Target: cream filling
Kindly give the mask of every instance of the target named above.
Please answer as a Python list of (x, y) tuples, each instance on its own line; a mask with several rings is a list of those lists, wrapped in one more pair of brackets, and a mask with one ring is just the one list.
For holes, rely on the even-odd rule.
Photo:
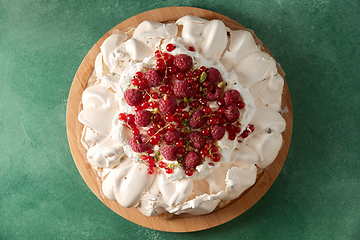
[[(254, 184), (256, 180), (257, 166), (264, 169), (274, 161), (282, 145), (282, 132), (285, 128), (285, 122), (279, 112), (284, 81), (277, 71), (275, 60), (268, 54), (261, 51), (248, 31), (241, 30), (231, 31), (219, 20), (208, 21), (194, 16), (185, 16), (174, 23), (166, 24), (145, 21), (134, 30), (132, 35), (123, 33), (114, 34), (105, 40), (95, 63), (94, 79), (89, 81), (89, 87), (84, 91), (82, 99), (83, 109), (79, 115), (79, 121), (85, 125), (81, 141), (88, 150), (87, 157), (91, 165), (96, 169), (103, 180), (102, 189), (105, 196), (120, 203), (124, 207), (136, 206), (146, 216), (156, 216), (166, 211), (176, 214), (187, 213), (200, 215), (212, 212), (221, 201), (235, 199), (245, 190)], [(198, 66), (214, 66), (222, 73), (222, 77), (228, 82), (228, 88), (237, 89), (245, 99), (247, 108), (242, 111), (242, 132), (249, 123), (255, 125), (255, 131), (240, 143), (227, 140), (227, 133), (219, 143), (222, 159), (212, 167), (208, 164), (209, 159), (197, 167), (197, 172), (191, 177), (184, 176), (183, 170), (176, 168), (174, 174), (167, 174), (159, 170), (153, 175), (148, 174), (146, 165), (139, 161), (139, 154), (132, 151), (127, 142), (130, 134), (117, 118), (119, 112), (134, 112), (124, 101), (123, 94), (128, 88), (133, 74), (144, 67), (154, 64), (153, 52), (157, 49), (164, 49), (168, 42), (174, 43), (177, 47), (171, 54), (185, 53), (195, 57)], [(176, 37), (178, 32), (177, 24), (183, 26), (180, 37)], [(185, 49), (191, 45), (198, 51), (190, 52)], [(230, 31), (230, 38), (226, 35)]]

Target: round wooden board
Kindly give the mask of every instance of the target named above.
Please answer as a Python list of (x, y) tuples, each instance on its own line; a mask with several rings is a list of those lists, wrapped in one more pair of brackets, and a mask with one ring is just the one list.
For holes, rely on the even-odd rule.
[[(85, 182), (98, 198), (111, 209), (128, 220), (140, 225), (153, 229), (171, 232), (187, 232), (203, 230), (225, 223), (238, 216), (247, 210), (257, 202), (265, 193), (270, 187), (278, 175), (285, 161), (290, 144), (293, 121), (292, 108), (289, 90), (286, 81), (285, 82), (283, 95), (282, 108), (287, 107), (290, 112), (282, 114), (286, 122), (286, 129), (283, 133), (284, 143), (276, 159), (266, 170), (252, 187), (237, 200), (226, 207), (218, 210), (210, 214), (201, 216), (193, 216), (185, 215), (175, 216), (168, 220), (160, 217), (147, 217), (142, 214), (135, 208), (124, 208), (114, 201), (112, 201), (103, 196), (101, 192), (101, 180), (92, 169), (86, 158), (86, 151), (80, 143), (80, 139), (83, 126), (76, 118), (81, 110), (81, 97), (90, 76), (94, 68), (95, 59), (104, 40), (116, 30), (124, 30), (130, 27), (135, 27), (143, 21), (148, 20), (162, 22), (174, 21), (183, 16), (188, 15), (193, 15), (207, 19), (221, 19), (230, 29), (245, 29), (245, 27), (223, 15), (210, 11), (202, 9), (189, 7), (170, 7), (166, 8), (157, 9), (142, 13), (128, 19), (116, 26), (103, 36), (92, 48), (86, 56), (80, 66), (76, 74), (71, 87), (68, 100), (66, 122), (69, 145), (76, 165)], [(254, 35), (256, 42), (262, 46), (265, 51), (272, 55), (259, 39)], [(279, 73), (284, 77), (284, 73), (278, 64)]]

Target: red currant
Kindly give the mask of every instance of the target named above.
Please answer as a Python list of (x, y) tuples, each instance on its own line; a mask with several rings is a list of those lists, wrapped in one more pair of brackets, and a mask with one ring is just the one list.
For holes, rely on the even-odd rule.
[(216, 154), (218, 153), (212, 155), (212, 161), (214, 162), (218, 162), (219, 161), (221, 157), (220, 154)]
[(210, 134), (210, 130), (208, 129), (203, 129), (201, 132), (202, 135), (205, 136), (209, 136)]
[(166, 50), (169, 52), (173, 51), (173, 50), (177, 47), (173, 44), (170, 43), (166, 45)]
[(237, 107), (241, 109), (245, 107), (245, 103), (243, 101), (239, 101), (237, 104)]
[(212, 125), (215, 125), (217, 123), (218, 119), (216, 117), (212, 117), (209, 119), (209, 123)]
[(185, 172), (186, 175), (191, 176), (195, 173), (190, 169), (186, 169)]
[(211, 108), (209, 106), (205, 106), (202, 110), (203, 113), (207, 115), (211, 113)]
[(171, 114), (167, 114), (165, 117), (165, 121), (170, 122), (174, 121), (174, 116)]
[(135, 86), (139, 86), (139, 80), (137, 78), (133, 78), (135, 79), (132, 79), (132, 84)]
[(241, 135), (242, 138), (244, 138), (248, 137), (249, 133), (249, 131), (248, 130), (244, 130), (242, 134)]
[(161, 163), (160, 161), (158, 165), (160, 168), (164, 168), (167, 167), (167, 164), (161, 161)]
[(166, 168), (165, 171), (167, 174), (172, 174), (173, 173), (173, 169), (169, 168)]
[(175, 126), (173, 124), (169, 124), (171, 125), (168, 125), (167, 129), (171, 132), (173, 132), (175, 130)]
[(217, 103), (220, 107), (225, 105), (225, 101), (223, 99), (219, 99), (218, 101), (217, 99)]
[(158, 99), (159, 95), (157, 92), (153, 92), (152, 95), (153, 100), (154, 99)]
[(144, 77), (143, 76), (143, 73), (140, 71), (139, 71), (135, 73), (135, 77), (140, 78)]
[(123, 121), (124, 121), (128, 118), (127, 117), (125, 113), (120, 113), (119, 115), (119, 119)]
[(177, 141), (176, 141), (175, 145), (179, 148), (183, 147), (183, 141), (179, 140)]
[(162, 52), (160, 50), (156, 50), (155, 53), (155, 57), (157, 58), (161, 58), (162, 56)]

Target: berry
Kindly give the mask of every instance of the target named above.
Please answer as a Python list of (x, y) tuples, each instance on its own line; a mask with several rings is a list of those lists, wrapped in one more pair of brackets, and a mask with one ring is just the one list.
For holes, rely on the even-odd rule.
[(201, 160), (200, 156), (195, 152), (193, 151), (191, 151), (187, 153), (184, 158), (184, 165), (188, 168), (194, 168), (200, 164)]
[(182, 72), (177, 72), (175, 75), (175, 77), (179, 80), (183, 80), (185, 78), (185, 74)]
[(150, 107), (154, 109), (157, 108), (158, 105), (156, 101), (151, 101), (149, 104)]
[(142, 100), (142, 95), (140, 90), (136, 89), (129, 89), (125, 91), (124, 96), (125, 100), (129, 106), (135, 106), (141, 104)]
[(139, 135), (140, 134), (140, 130), (137, 128), (132, 128), (133, 135)]
[(245, 103), (243, 101), (239, 101), (237, 104), (237, 106), (240, 110), (241, 109), (245, 107)]
[(192, 65), (193, 65), (193, 61), (191, 57), (187, 55), (183, 54), (178, 54), (180, 55), (175, 56), (174, 61), (174, 65), (179, 68), (180, 71), (185, 72), (191, 69)]
[(211, 68), (207, 69), (207, 80), (212, 83), (216, 84), (219, 81), (221, 77), (221, 73), (216, 68), (210, 67)]
[(186, 152), (186, 148), (184, 147), (182, 147), (178, 149), (178, 153), (182, 155), (184, 155)]
[(153, 175), (155, 171), (154, 170), (154, 169), (149, 167), (148, 171), (147, 169), (148, 174), (152, 175), (152, 173)]
[(159, 143), (160, 139), (160, 138), (159, 134), (157, 134), (153, 135), (149, 140), (149, 143), (152, 145), (157, 145)]
[(176, 160), (177, 156), (176, 155), (177, 151), (177, 147), (170, 145), (166, 145), (161, 148), (161, 154), (165, 159), (169, 161), (173, 161)]
[(171, 174), (175, 171), (174, 170), (170, 168), (166, 168), (165, 171), (167, 174)]
[(213, 162), (217, 162), (221, 159), (221, 155), (216, 153), (217, 154), (213, 154), (212, 156), (212, 160)]
[(140, 126), (141, 127), (145, 127), (149, 125), (151, 121), (152, 113), (148, 111), (144, 110), (139, 110), (141, 111), (136, 112), (135, 117), (135, 121), (136, 125)]
[(145, 136), (144, 136), (140, 134), (140, 135), (135, 136), (131, 138), (129, 142), (131, 149), (135, 152), (142, 153), (140, 152), (145, 152), (149, 147), (146, 143), (146, 141)]
[(145, 77), (147, 81), (147, 86), (150, 87), (156, 87), (160, 85), (163, 79), (160, 73), (153, 68), (150, 68), (146, 73)]
[(202, 112), (206, 115), (207, 115), (211, 113), (211, 108), (209, 106), (205, 106), (202, 110)]
[(214, 153), (218, 152), (218, 147), (216, 145), (212, 145), (210, 149), (212, 153)]
[(168, 73), (175, 74), (178, 72), (178, 68), (175, 66), (170, 66), (168, 69)]
[(167, 126), (168, 131), (172, 131), (170, 132), (175, 131), (175, 126), (172, 124), (171, 124)]
[(225, 101), (223, 99), (219, 99), (217, 102), (217, 104), (221, 107), (225, 105)]
[(158, 99), (159, 95), (157, 92), (153, 92), (151, 95), (153, 99)]
[(240, 113), (237, 107), (236, 107), (232, 105), (231, 105), (227, 107), (225, 113), (225, 117), (227, 121), (227, 122), (232, 123), (236, 122), (238, 119), (240, 115)]
[(204, 157), (208, 155), (208, 150), (204, 148), (199, 151), (201, 152), (199, 152), (202, 157)]
[(164, 53), (164, 60), (166, 61), (166, 65), (169, 66), (170, 66), (174, 63), (172, 63), (174, 59), (174, 56), (168, 53)]
[(195, 173), (190, 169), (186, 169), (185, 172), (186, 175), (191, 176)]
[(153, 122), (157, 122), (161, 120), (161, 115), (158, 113), (156, 113), (153, 117)]
[(189, 134), (189, 138), (191, 146), (197, 149), (201, 149), (206, 143), (206, 139), (200, 132), (194, 131)]
[(182, 100), (179, 104), (179, 106), (183, 109), (187, 107), (187, 103), (186, 103), (183, 101)]
[(175, 145), (179, 148), (183, 147), (184, 144), (183, 141), (179, 140), (175, 142)]
[(217, 140), (221, 140), (223, 137), (226, 131), (226, 127), (218, 124), (210, 126), (210, 132), (213, 139)]
[(193, 108), (198, 108), (199, 106), (199, 101), (197, 100), (195, 100), (191, 102), (190, 103), (189, 105)]
[(162, 52), (160, 50), (156, 50), (155, 53), (155, 57), (157, 58), (161, 58), (162, 56)]
[(191, 46), (187, 48), (189, 49), (188, 50), (192, 52), (196, 51), (195, 50), (195, 48)]
[(205, 116), (204, 118), (204, 115), (201, 110), (198, 110), (192, 114), (189, 121), (190, 127), (195, 129), (198, 128), (202, 127), (206, 122), (207, 120)]
[(249, 133), (249, 131), (248, 130), (244, 130), (241, 135), (242, 138), (244, 138), (248, 137)]
[(135, 73), (135, 77), (138, 78), (142, 78), (143, 77), (143, 73), (140, 71), (139, 71)]
[(120, 113), (119, 115), (119, 119), (123, 121), (124, 121), (128, 118), (127, 117), (125, 113)]
[(203, 129), (201, 132), (202, 135), (205, 136), (209, 136), (210, 134), (210, 130), (208, 129)]
[(135, 86), (139, 86), (139, 80), (137, 78), (133, 78), (135, 79), (132, 79), (132, 84)]
[(254, 125), (250, 124), (249, 123), (248, 127), (247, 127), (250, 132), (253, 132), (255, 129)]
[(155, 65), (155, 70), (156, 70), (163, 73), (165, 71), (166, 67), (165, 63), (164, 62), (164, 61), (160, 62)]
[(224, 100), (226, 105), (237, 105), (237, 104), (239, 101), (241, 97), (240, 93), (236, 90), (227, 90), (224, 95)]
[(159, 102), (159, 110), (164, 114), (174, 114), (176, 111), (177, 104), (176, 99), (174, 96), (170, 95), (165, 95)]
[(170, 144), (174, 143), (180, 139), (180, 135), (178, 131), (176, 130), (172, 131), (167, 131), (163, 137), (164, 142), (169, 145)]
[(215, 87), (209, 87), (208, 90), (205, 95), (207, 100), (212, 101), (214, 101), (220, 98), (221, 94), (221, 88)]
[(174, 120), (174, 116), (171, 114), (167, 114), (165, 117), (165, 121), (169, 122), (173, 122)]
[(232, 132), (233, 133), (228, 133), (228, 139), (232, 141), (233, 139), (234, 141), (236, 137), (236, 133)]
[(130, 125), (134, 124), (135, 120), (135, 118), (133, 114), (128, 114), (127, 117), (126, 122)]
[(158, 165), (160, 168), (164, 168), (168, 165), (167, 164), (161, 161), (160, 161)]
[(181, 81), (177, 81), (173, 89), (174, 93), (175, 96), (179, 98), (190, 97), (193, 95), (193, 91), (188, 82), (183, 80)]
[(189, 117), (189, 112), (183, 111), (181, 113), (181, 118), (184, 119), (188, 119)]
[(170, 43), (166, 45), (166, 50), (169, 52), (173, 51), (173, 50), (177, 47), (173, 44)]
[(212, 125), (215, 125), (217, 122), (218, 120), (219, 119), (214, 116), (209, 119), (209, 123)]
[(149, 128), (147, 131), (147, 132), (149, 136), (153, 136), (157, 131), (155, 128)]

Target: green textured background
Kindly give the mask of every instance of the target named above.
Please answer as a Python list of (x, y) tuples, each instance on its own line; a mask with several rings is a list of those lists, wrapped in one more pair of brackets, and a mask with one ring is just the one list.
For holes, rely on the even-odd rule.
[[(191, 239), (200, 237), (209, 239), (360, 239), (360, 166), (359, 155), (360, 117), (358, 108), (360, 85), (360, 8), (358, 0), (258, 0), (206, 0), (112, 1), (0, 0), (0, 219), (0, 239)], [(293, 136), (288, 157), (278, 179), (262, 199), (249, 210), (230, 222), (208, 230), (192, 233), (166, 233), (145, 228), (132, 223), (115, 214), (97, 199), (82, 179), (74, 163), (68, 146), (65, 121), (67, 98), (73, 78), (83, 58), (100, 37), (110, 29), (127, 18), (147, 10), (169, 6), (188, 6), (204, 8), (228, 16), (254, 31), (270, 50), (284, 69), (292, 98), (294, 113), (294, 123)]]

